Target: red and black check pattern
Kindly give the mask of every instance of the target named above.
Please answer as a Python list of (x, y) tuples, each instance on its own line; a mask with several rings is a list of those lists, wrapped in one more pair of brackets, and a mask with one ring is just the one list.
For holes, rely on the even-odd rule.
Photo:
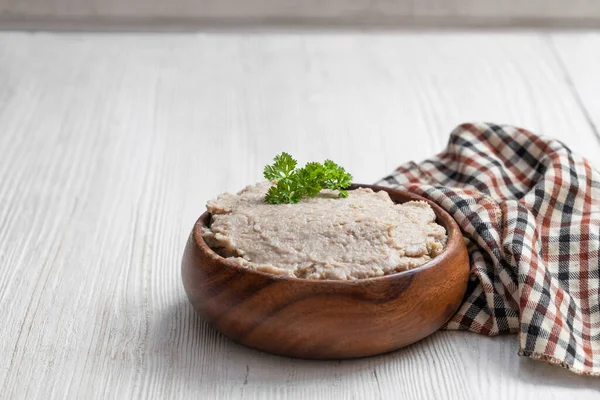
[(402, 188), (429, 198), (450, 213), (459, 224), (468, 243), (471, 265), (471, 279), (463, 305), (447, 324), (446, 329), (472, 331), (491, 336), (503, 333), (519, 333), (519, 355), (547, 361), (581, 374), (600, 375), (600, 257), (600, 173), (592, 168), (587, 160), (573, 153), (560, 141), (538, 136), (519, 128), (478, 123), (461, 125), (453, 131), (445, 151), (419, 164), (407, 163), (377, 184)]

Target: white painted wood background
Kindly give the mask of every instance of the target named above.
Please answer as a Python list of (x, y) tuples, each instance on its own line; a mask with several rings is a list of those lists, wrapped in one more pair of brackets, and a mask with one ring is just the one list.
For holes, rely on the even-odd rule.
[(600, 380), (577, 376), (562, 369), (518, 357), (515, 336), (488, 338), (462, 332), (440, 332), (411, 347), (383, 356), (337, 362), (321, 362), (282, 358), (247, 349), (224, 338), (194, 314), (185, 297), (180, 278), (180, 259), (188, 233), (209, 198), (260, 179), (262, 167), (274, 154), (286, 149), (303, 161), (330, 157), (347, 167), (359, 182), (373, 182), (403, 161), (422, 159), (442, 149), (452, 128), (462, 121), (481, 120), (516, 124), (562, 140), (599, 166), (600, 86), (600, 34), (449, 33), (243, 32), (156, 35), (0, 33), (0, 378), (0, 397), (10, 399), (55, 398), (260, 399), (401, 399), (528, 399), (599, 398)]

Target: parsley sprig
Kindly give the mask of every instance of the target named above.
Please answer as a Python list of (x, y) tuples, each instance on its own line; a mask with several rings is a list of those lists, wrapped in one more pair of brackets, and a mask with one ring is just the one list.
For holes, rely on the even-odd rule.
[(290, 203), (290, 204), (297, 203), (304, 197), (311, 197), (316, 196), (322, 189), (339, 190), (339, 197), (348, 197), (348, 192), (344, 189), (351, 185), (352, 176), (348, 173), (340, 166), (330, 160), (326, 160), (323, 164), (316, 162), (307, 163), (304, 168), (296, 169), (297, 161), (289, 154), (284, 152), (274, 158), (274, 164), (265, 166), (264, 171), (264, 177), (269, 180), (276, 182), (274, 186), (270, 187), (266, 195), (265, 200), (269, 203), (273, 204)]

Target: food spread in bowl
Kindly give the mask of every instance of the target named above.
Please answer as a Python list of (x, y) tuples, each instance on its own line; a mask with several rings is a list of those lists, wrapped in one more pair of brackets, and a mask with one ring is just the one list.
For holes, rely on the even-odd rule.
[[(431, 334), (444, 325), (459, 307), (464, 297), (469, 275), (469, 256), (457, 222), (441, 207), (407, 191), (370, 185), (350, 185), (352, 177), (332, 162), (312, 163), (299, 170), (295, 170), (295, 160), (281, 155), (273, 165), (265, 168), (265, 182), (250, 186), (236, 194), (225, 194), (208, 203), (208, 210), (198, 218), (187, 241), (182, 262), (182, 279), (186, 293), (194, 309), (224, 335), (246, 346), (285, 356), (319, 359), (345, 359), (385, 353), (413, 343)], [(403, 273), (393, 273), (425, 262), (425, 266)], [(383, 274), (389, 274), (376, 279), (361, 279)]]
[(220, 255), (246, 268), (269, 273), (307, 279), (321, 279), (352, 280), (386, 275), (423, 265), (443, 251), (447, 238), (445, 229), (435, 222), (436, 217), (431, 207), (424, 201), (412, 201), (396, 205), (385, 191), (375, 192), (367, 187), (348, 191), (346, 197), (339, 197), (339, 191), (324, 189), (312, 197), (303, 198), (296, 203), (272, 204), (265, 201), (265, 196), (272, 186), (272, 182), (266, 182), (248, 186), (237, 194), (222, 193), (217, 199), (208, 202), (207, 207), (212, 216), (211, 225), (203, 229), (202, 235), (207, 244)]

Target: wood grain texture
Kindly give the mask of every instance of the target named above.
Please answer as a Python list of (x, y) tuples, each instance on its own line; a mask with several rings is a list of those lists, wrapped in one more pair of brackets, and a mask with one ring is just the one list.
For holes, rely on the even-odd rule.
[(438, 331), (457, 311), (465, 295), (470, 269), (468, 253), (459, 227), (449, 214), (436, 204), (412, 193), (370, 185), (359, 185), (378, 191), (386, 191), (394, 202), (423, 201), (429, 203), (437, 218), (436, 222), (445, 228), (448, 238), (445, 250), (426, 264), (406, 271), (376, 278), (347, 281), (298, 279), (267, 274), (242, 267), (220, 256), (208, 246), (202, 237), (202, 229), (210, 226), (211, 214), (207, 211), (198, 219), (188, 239), (182, 262), (182, 281), (191, 304), (200, 315), (220, 332), (239, 343), (274, 354), (311, 359), (344, 359), (370, 356), (389, 352), (414, 343)]
[(0, 0), (0, 20), (5, 23), (14, 22), (30, 27), (43, 26), (56, 22), (56, 28), (75, 26), (82, 28), (89, 27), (142, 25), (151, 29), (161, 25), (183, 26), (221, 23), (238, 25), (248, 23), (263, 24), (326, 24), (330, 25), (366, 23), (375, 25), (410, 26), (416, 25), (439, 26), (567, 26), (578, 28), (582, 26), (600, 26), (600, 3), (588, 0), (531, 0), (526, 2), (518, 0), (497, 1), (489, 0), (476, 1), (466, 0), (327, 0), (174, 0), (167, 2), (160, 0)]
[(600, 96), (600, 73), (600, 32), (589, 32), (581, 35), (554, 34), (549, 37), (550, 43), (566, 76), (566, 80), (571, 89), (573, 96), (579, 104), (590, 127), (596, 137), (600, 140)]
[(442, 332), (403, 350), (383, 356), (342, 362), (314, 362), (271, 356), (232, 343), (197, 317), (188, 303), (180, 279), (180, 261), (189, 230), (207, 200), (224, 191), (234, 191), (260, 178), (263, 164), (282, 149), (298, 156), (300, 162), (333, 157), (361, 182), (373, 182), (401, 162), (421, 159), (443, 149), (449, 130), (462, 121), (477, 120), (512, 123), (562, 140), (598, 165), (600, 144), (567, 82), (570, 59), (563, 59), (563, 69), (547, 37), (535, 34), (315, 33), (168, 34), (164, 35), (70, 35), (2, 33), (0, 37), (0, 306), (4, 313), (0, 333), (0, 392), (7, 398), (247, 398), (276, 399), (335, 398), (514, 398), (525, 399), (594, 398), (600, 389), (600, 381), (578, 377), (560, 369), (516, 357), (516, 337), (485, 338), (466, 333)]

